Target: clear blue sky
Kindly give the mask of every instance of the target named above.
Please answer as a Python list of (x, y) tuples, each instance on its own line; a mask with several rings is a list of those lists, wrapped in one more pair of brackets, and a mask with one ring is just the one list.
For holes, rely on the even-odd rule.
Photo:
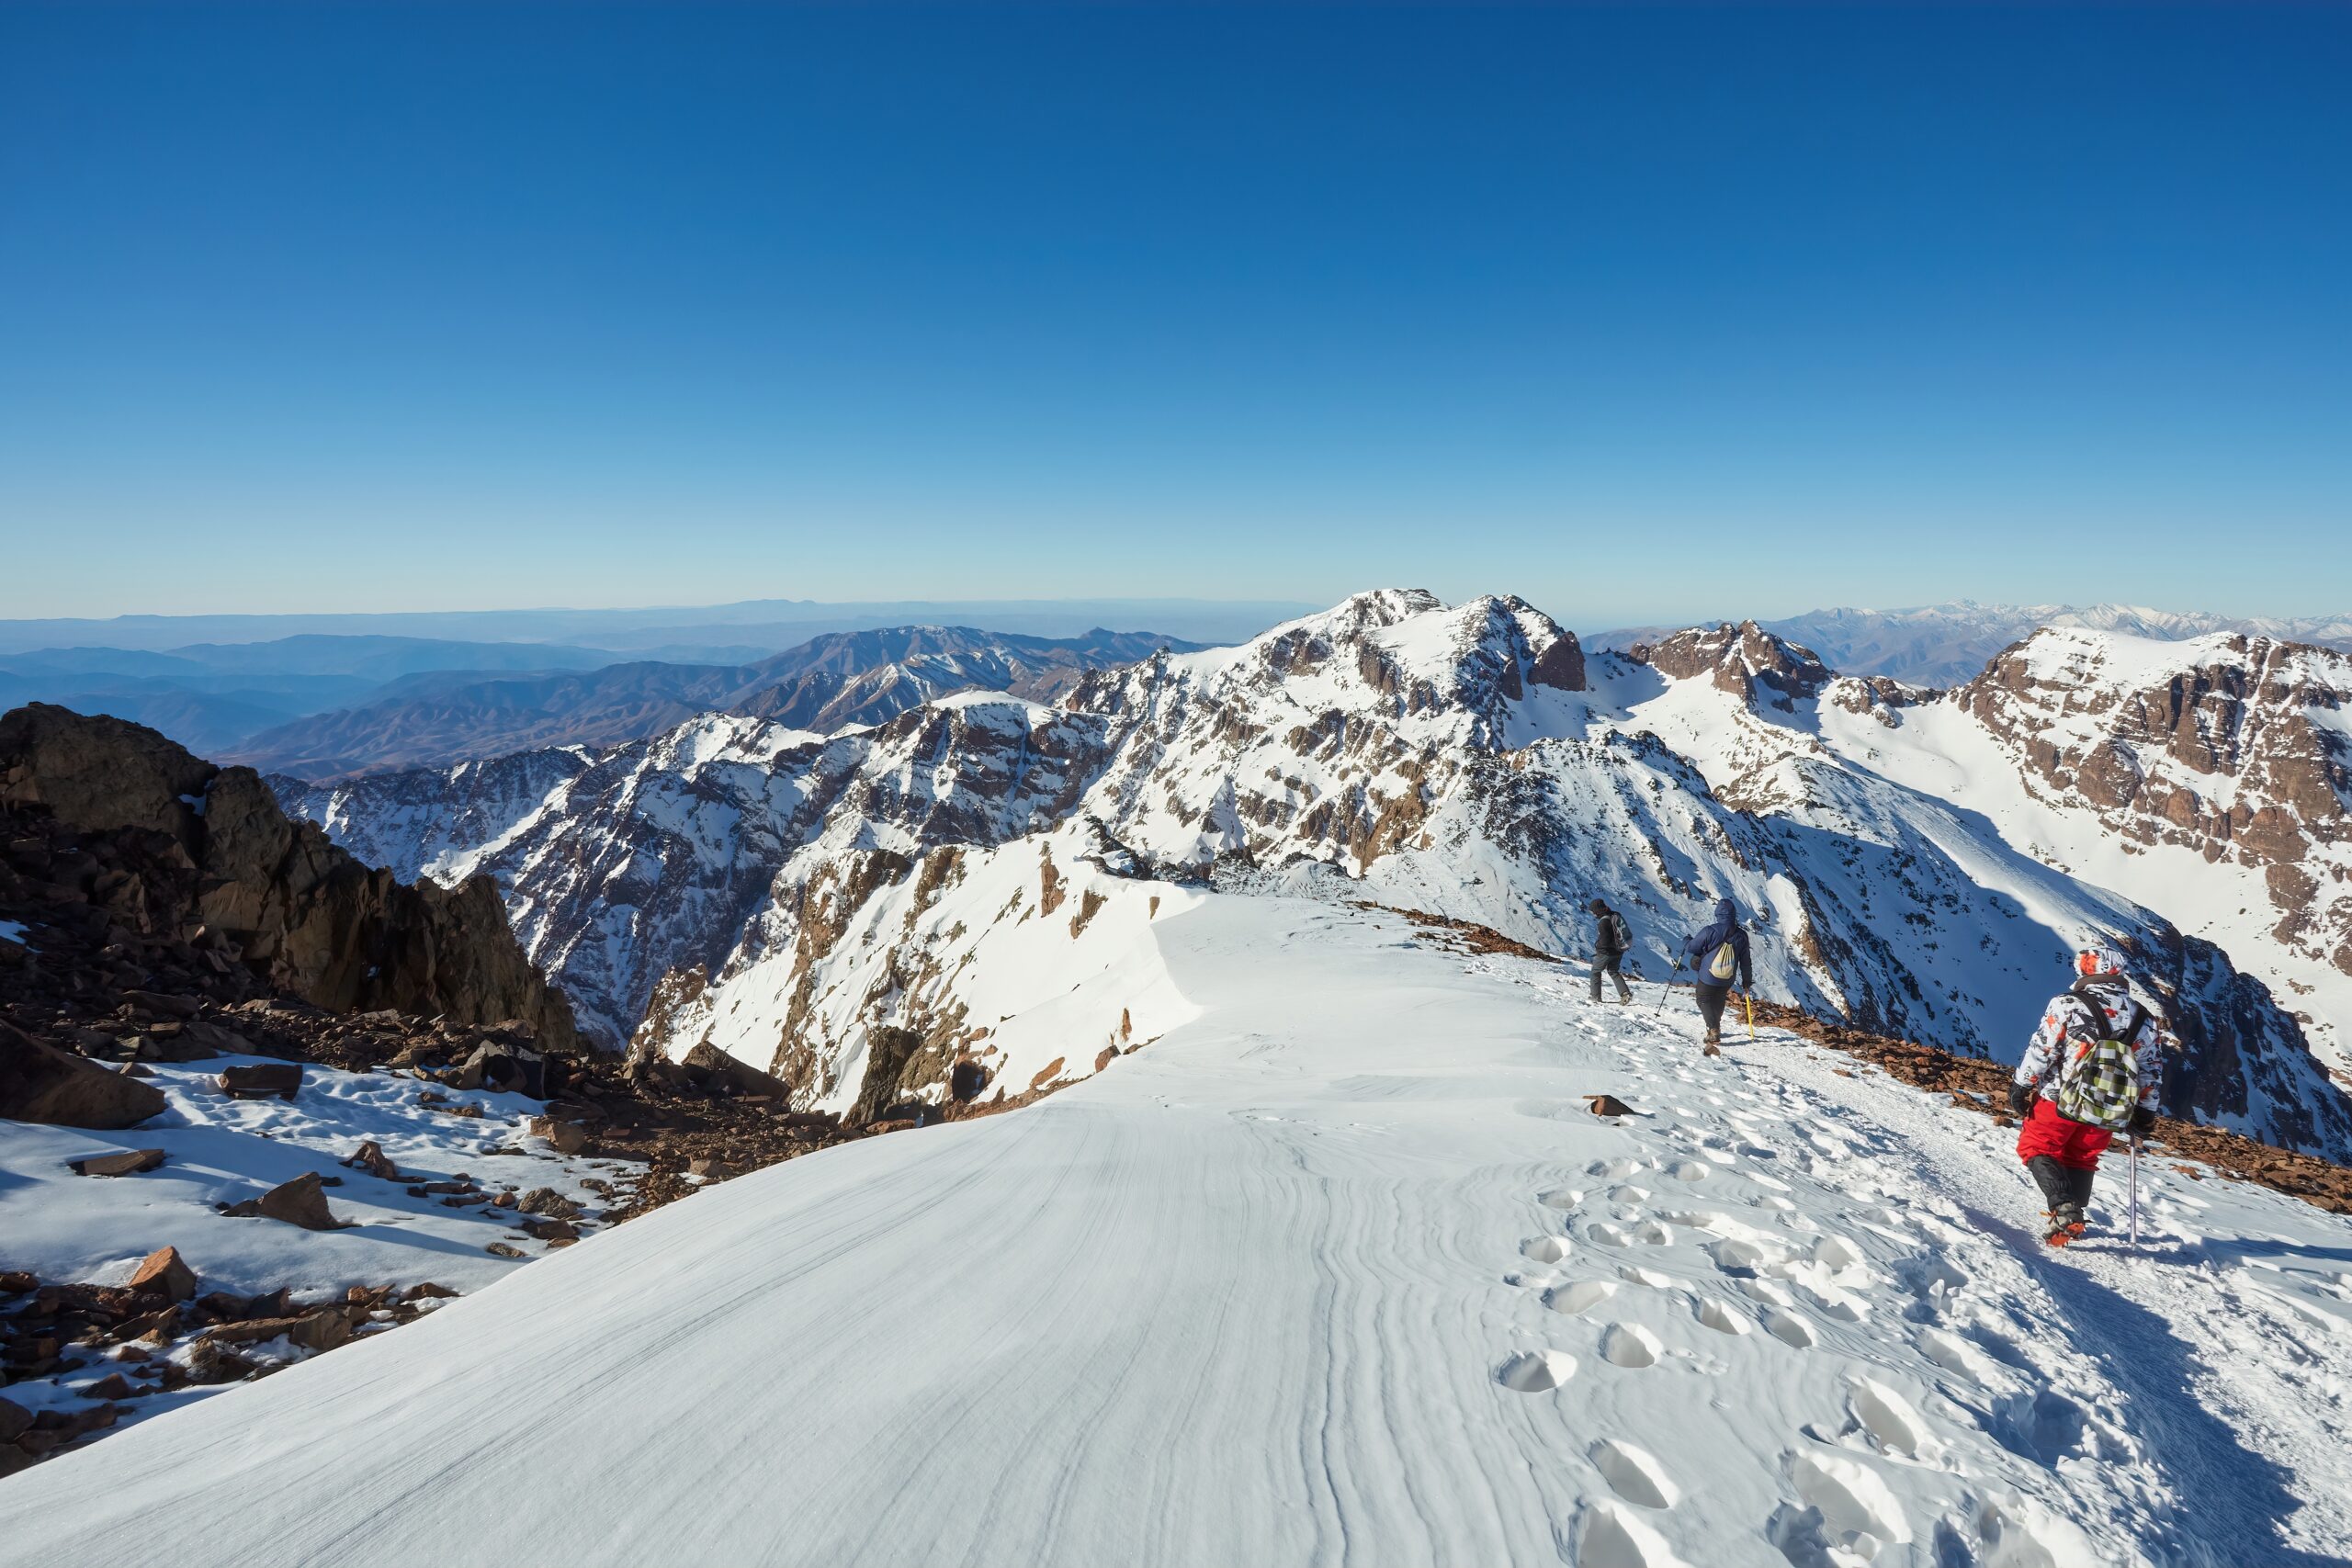
[(2352, 608), (2352, 8), (1631, 9), (768, 10), (752, 7), (43, 7), (0, 6), (0, 615), (1148, 593), (1325, 599), (1374, 583), (1521, 592), (1577, 625), (1940, 600), (2099, 600), (2282, 615)]

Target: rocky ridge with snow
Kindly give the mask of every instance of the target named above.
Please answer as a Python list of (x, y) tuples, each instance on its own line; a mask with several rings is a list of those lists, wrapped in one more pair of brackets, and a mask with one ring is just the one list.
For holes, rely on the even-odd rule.
[(1554, 952), (1581, 951), (1588, 898), (1605, 896), (1629, 917), (1645, 974), (1662, 976), (1677, 940), (1724, 896), (1749, 913), (1760, 993), (1872, 1029), (2013, 1058), (2075, 943), (2097, 936), (2129, 942), (2187, 1047), (2168, 1103), (2286, 1145), (2352, 1154), (2352, 1110), (2312, 1054), (2335, 1021), (2314, 1009), (2301, 1021), (2274, 999), (2270, 953), (2217, 940), (2154, 898), (2067, 870), (1949, 783), (1873, 759), (1962, 718), (1996, 747), (1965, 705), (1889, 682), (1835, 678), (1818, 658), (1750, 624), (1660, 637), (1631, 654), (1588, 654), (1573, 636), (1521, 600), (1487, 597), (1449, 608), (1425, 593), (1381, 591), (1232, 648), (1159, 657), (1083, 677), (1051, 707), (967, 694), (828, 737), (717, 716), (597, 756), (560, 751), (318, 788), (281, 784), (288, 806), (401, 867), (438, 877), (486, 871), (499, 880), (527, 950), (571, 991), (594, 1038), (672, 1056), (709, 1043), (786, 1079), (800, 1107), (844, 1110), (873, 1074), (877, 1041), (902, 1092), (932, 1096), (956, 1054), (990, 1054), (1000, 1092), (1083, 1076), (1177, 1018), (1087, 946), (1092, 926), (1141, 919), (1175, 886), (1245, 872), (1261, 885), (1369, 898), (1479, 922)]

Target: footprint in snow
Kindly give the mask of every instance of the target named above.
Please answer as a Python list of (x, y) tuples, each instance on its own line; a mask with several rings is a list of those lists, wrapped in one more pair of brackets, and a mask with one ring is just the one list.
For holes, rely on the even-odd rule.
[(1522, 1256), (1532, 1261), (1542, 1264), (1553, 1264), (1565, 1260), (1570, 1250), (1570, 1242), (1564, 1236), (1544, 1235), (1528, 1239), (1521, 1244), (1520, 1250)]
[(1659, 1461), (1647, 1451), (1630, 1443), (1607, 1438), (1594, 1444), (1588, 1456), (1618, 1497), (1649, 1509), (1668, 1509), (1675, 1506), (1679, 1495)]
[(1570, 1315), (1579, 1314), (1607, 1301), (1617, 1292), (1619, 1285), (1602, 1280), (1586, 1280), (1555, 1288), (1544, 1293), (1544, 1303), (1553, 1311)]
[(1645, 1520), (1616, 1504), (1603, 1501), (1587, 1506), (1578, 1517), (1573, 1561), (1584, 1568), (1686, 1568), (1685, 1562)]
[(1546, 1349), (1517, 1353), (1507, 1359), (1495, 1371), (1495, 1380), (1507, 1389), (1524, 1393), (1540, 1393), (1557, 1389), (1574, 1375), (1577, 1364), (1573, 1357), (1562, 1351)]
[(1634, 1325), (1620, 1323), (1611, 1325), (1604, 1333), (1600, 1344), (1600, 1355), (1612, 1365), (1630, 1370), (1645, 1369), (1657, 1365), (1663, 1343), (1648, 1330)]
[(1751, 1320), (1727, 1304), (1711, 1298), (1701, 1300), (1695, 1315), (1702, 1325), (1720, 1333), (1734, 1337), (1745, 1336), (1752, 1331), (1754, 1325)]

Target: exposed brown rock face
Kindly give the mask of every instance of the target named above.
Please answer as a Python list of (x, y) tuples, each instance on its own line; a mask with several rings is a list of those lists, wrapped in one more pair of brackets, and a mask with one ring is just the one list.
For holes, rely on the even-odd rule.
[(0, 1021), (0, 1118), (96, 1129), (129, 1128), (165, 1109), (165, 1096), (152, 1085), (112, 1072), (35, 1039), (5, 1021)]
[(2186, 846), (2211, 861), (2261, 868), (2277, 919), (2274, 937), (2352, 976), (2352, 742), (2344, 714), (2352, 698), (2352, 655), (2242, 635), (2184, 645), (2182, 662), (2152, 674), (2109, 670), (2099, 640), (2063, 630), (2044, 630), (1998, 654), (1982, 676), (1952, 694), (1989, 731), (2007, 743), (2035, 793), (2091, 809), (2109, 830), (2134, 843)]
[(531, 967), (512, 934), (494, 886), (481, 878), (458, 890), (406, 886), (334, 846), (315, 825), (290, 823), (259, 777), (246, 768), (214, 769), (144, 727), (37, 704), (0, 716), (0, 807), (43, 808), (62, 826), (83, 832), (130, 831), (164, 840), (190, 874), (181, 889), (140, 886), (114, 901), (147, 933), (184, 937), (200, 930), (226, 942), (237, 960), (270, 983), (332, 1011), (397, 1010), (477, 1023), (521, 1018), (547, 1049), (570, 1052), (578, 1045), (570, 1007)]
[(1711, 628), (1692, 628), (1657, 642), (1636, 645), (1629, 656), (1679, 680), (1703, 677), (1752, 710), (1766, 705), (1789, 712), (1797, 700), (1815, 696), (1828, 685), (1834, 675), (1811, 650), (1780, 638), (1750, 620), (1736, 626), (1726, 622)]

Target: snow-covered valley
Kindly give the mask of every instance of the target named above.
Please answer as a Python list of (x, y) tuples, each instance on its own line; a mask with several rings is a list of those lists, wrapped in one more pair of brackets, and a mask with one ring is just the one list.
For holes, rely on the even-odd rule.
[[(2321, 1563), (2352, 1553), (2343, 1380), (2352, 1221), (2152, 1157), (2142, 1167), (2143, 1246), (2123, 1241), (2120, 1158), (2101, 1181), (2092, 1237), (2058, 1256), (2039, 1247), (2030, 1190), (1993, 1123), (1774, 1031), (1702, 1061), (1685, 998), (1594, 1008), (1571, 968), (1459, 952), (1399, 917), (1325, 901), (1172, 890), (1121, 942), (1191, 1015), (1080, 1085), (1021, 1111), (846, 1145), (725, 1183), (527, 1267), (408, 1327), (217, 1396), (0, 1483), (0, 1562), (100, 1562), (144, 1550), (164, 1518), (185, 1562), (1567, 1562), (1585, 1564)], [(1635, 1114), (1597, 1119), (1580, 1096), (1617, 1094)]]

